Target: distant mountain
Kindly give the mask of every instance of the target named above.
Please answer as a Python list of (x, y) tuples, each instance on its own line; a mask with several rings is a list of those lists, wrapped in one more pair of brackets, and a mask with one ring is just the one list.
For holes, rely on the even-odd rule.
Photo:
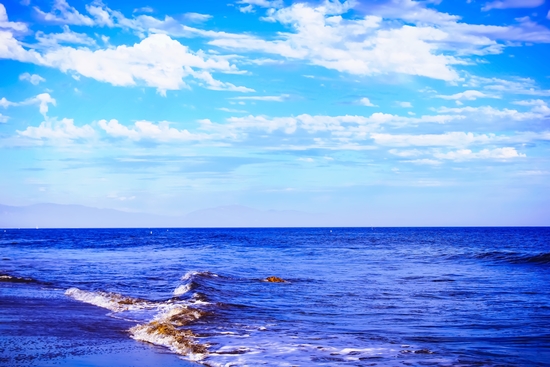
[(0, 205), (0, 227), (9, 228), (113, 228), (140, 227), (155, 227), (162, 226), (169, 223), (174, 218), (137, 213), (131, 213), (108, 209), (100, 209), (77, 205), (39, 204), (29, 206), (19, 207)]
[(325, 216), (296, 211), (264, 211), (238, 205), (218, 207), (195, 211), (183, 216), (175, 217), (154, 215), (141, 213), (132, 213), (109, 209), (100, 209), (77, 205), (41, 204), (20, 207), (0, 205), (0, 228), (130, 228), (139, 227), (143, 228), (162, 227), (304, 227), (325, 226), (329, 223)]

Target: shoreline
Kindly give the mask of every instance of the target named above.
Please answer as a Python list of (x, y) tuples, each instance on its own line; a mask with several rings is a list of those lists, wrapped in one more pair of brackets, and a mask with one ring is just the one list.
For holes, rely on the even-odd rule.
[(2, 307), (0, 314), (0, 364), (8, 366), (45, 366), (98, 367), (148, 367), (152, 366), (175, 367), (196, 367), (200, 364), (187, 361), (164, 348), (132, 339), (127, 331), (134, 323), (109, 317), (106, 310), (70, 299), (64, 295), (62, 291), (35, 285), (12, 283), (1, 283), (0, 288), (0, 303)]

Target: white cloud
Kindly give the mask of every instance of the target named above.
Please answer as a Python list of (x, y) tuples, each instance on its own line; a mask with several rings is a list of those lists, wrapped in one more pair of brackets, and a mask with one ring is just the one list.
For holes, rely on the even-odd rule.
[(547, 14), (546, 18), (550, 20), (550, 9)]
[(443, 39), (435, 41), (439, 50), (445, 50), (453, 52), (457, 55), (482, 55), (500, 53), (506, 46), (513, 45), (508, 41), (531, 42), (550, 42), (550, 31), (545, 27), (525, 19), (514, 25), (502, 26), (471, 24), (459, 21), (462, 17), (440, 12), (434, 9), (425, 7), (429, 2), (409, 0), (393, 0), (382, 2), (366, 2), (360, 4), (361, 9), (368, 13), (380, 16), (386, 19), (399, 19), (407, 23), (422, 27), (430, 26), (438, 29), (446, 35)]
[(35, 36), (39, 44), (34, 47), (54, 48), (62, 44), (71, 44), (92, 45), (92, 46), (96, 44), (95, 40), (89, 37), (88, 35), (71, 31), (67, 25), (63, 25), (63, 33), (54, 33), (46, 34), (41, 31), (36, 32)]
[(233, 97), (229, 99), (238, 100), (248, 100), (259, 101), (278, 102), (282, 102), (288, 99), (290, 95), (286, 94), (281, 94), (283, 95), (275, 96), (245, 96)]
[(403, 162), (416, 164), (425, 165), (439, 165), (443, 162), (441, 162), (437, 160), (426, 158), (422, 158), (424, 159), (419, 159), (403, 161)]
[(73, 7), (68, 4), (66, 0), (55, 0), (54, 4), (52, 8), (51, 12), (44, 12), (37, 7), (34, 7), (35, 10), (44, 21), (52, 22), (57, 23), (64, 24), (83, 25), (90, 26), (94, 25), (94, 21), (89, 17), (80, 13)]
[(476, 76), (471, 76), (465, 86), (476, 87), (483, 86), (484, 89), (501, 93), (539, 96), (550, 96), (550, 90), (543, 90), (538, 87), (533, 79), (527, 78), (514, 78), (511, 80), (496, 78), (487, 78)]
[(373, 104), (367, 97), (364, 97), (359, 100), (359, 104), (364, 105), (362, 106), (374, 107), (378, 107), (378, 106)]
[(155, 87), (162, 95), (168, 90), (175, 90), (190, 87), (183, 79), (191, 77), (203, 84), (208, 88), (216, 90), (225, 90), (249, 93), (252, 89), (218, 81), (211, 76), (210, 71), (231, 72), (237, 71), (236, 66), (230, 63), (226, 58), (214, 55), (207, 55), (201, 51), (195, 53), (177, 41), (164, 34), (153, 34), (133, 46), (121, 46), (93, 51), (87, 48), (57, 47), (52, 49), (48, 49), (41, 54), (33, 50), (26, 51), (19, 42), (8, 32), (0, 32), (0, 57), (30, 62), (59, 69), (64, 72), (74, 72), (78, 74), (117, 86), (135, 86), (139, 82), (143, 82), (146, 86)]
[(246, 6), (240, 7), (238, 8), (240, 12), (245, 13), (250, 13), (254, 12), (254, 7), (252, 5), (248, 5)]
[(109, 121), (105, 120), (101, 120), (97, 123), (109, 136), (117, 138), (126, 138), (134, 141), (149, 140), (162, 142), (175, 141), (197, 141), (211, 139), (210, 135), (202, 133), (199, 134), (191, 133), (187, 130), (180, 130), (170, 127), (168, 122), (164, 121), (157, 124), (147, 121), (138, 121), (130, 128), (121, 124), (117, 120), (113, 119)]
[(455, 120), (462, 119), (462, 116), (441, 115), (416, 117), (405, 117), (377, 112), (367, 117), (350, 115), (338, 116), (315, 115), (303, 114), (293, 117), (277, 117), (255, 116), (251, 115), (242, 117), (232, 117), (228, 119), (229, 125), (223, 125), (223, 128), (243, 132), (255, 130), (263, 130), (269, 133), (280, 130), (287, 134), (293, 134), (299, 130), (305, 131), (309, 134), (314, 134), (324, 132), (328, 132), (332, 137), (341, 141), (349, 139), (356, 139), (363, 140), (369, 138), (369, 133), (374, 131), (383, 125), (400, 127), (425, 123), (444, 123)]
[(420, 135), (404, 134), (371, 133), (370, 136), (377, 144), (387, 146), (405, 147), (408, 146), (457, 146), (455, 147), (465, 146), (473, 144), (486, 144), (502, 140), (504, 140), (504, 137), (499, 137), (492, 134), (477, 134), (462, 132), (450, 132), (442, 134), (420, 134)]
[(26, 50), (19, 41), (15, 39), (12, 33), (8, 31), (4, 31), (0, 30), (0, 58), (5, 59), (10, 59), (25, 62), (38, 63), (40, 58), (40, 54), (33, 50)]
[(153, 13), (154, 11), (154, 9), (152, 7), (147, 6), (143, 7), (137, 8), (133, 10), (134, 13), (138, 12), (143, 13)]
[(242, 86), (235, 86), (234, 84), (226, 82), (222, 82), (218, 80), (214, 79), (210, 73), (206, 71), (194, 72), (196, 71), (191, 71), (190, 74), (197, 79), (206, 82), (206, 88), (213, 90), (219, 90), (239, 92), (254, 92), (256, 90)]
[(19, 80), (24, 80), (28, 81), (32, 84), (34, 85), (38, 85), (40, 82), (44, 82), (46, 81), (44, 78), (37, 74), (31, 74), (27, 72), (25, 72), (19, 76)]
[[(7, 57), (57, 68), (65, 72), (70, 71), (118, 86), (132, 86), (140, 82), (148, 86), (156, 88), (161, 95), (165, 95), (167, 90), (175, 90), (190, 87), (183, 79), (191, 78), (208, 89), (241, 92), (250, 92), (255, 90), (214, 79), (210, 72), (235, 73), (239, 72), (235, 65), (231, 64), (228, 57), (212, 55), (208, 56), (202, 51), (194, 53), (179, 42), (169, 37), (166, 33), (191, 35), (193, 28), (183, 26), (173, 18), (166, 16), (164, 20), (159, 20), (148, 15), (140, 15), (132, 19), (126, 18), (121, 12), (112, 10), (98, 0), (85, 7), (91, 17), (84, 16), (75, 9), (69, 6), (65, 0), (56, 0), (51, 13), (45, 13), (37, 9), (44, 19), (66, 24), (95, 25), (105, 27), (118, 27), (134, 30), (143, 40), (135, 45), (114, 47), (110, 46), (107, 38), (102, 37), (107, 49), (91, 50), (86, 48), (56, 47), (56, 43), (71, 43), (95, 46), (95, 41), (84, 34), (73, 33), (66, 27), (64, 33), (55, 35), (39, 33), (39, 39), (46, 50), (41, 55), (32, 50), (26, 52), (19, 42), (11, 37), (9, 52), (3, 52)], [(211, 15), (195, 13), (185, 13), (182, 18), (195, 22), (207, 20)], [(147, 12), (153, 9), (144, 8), (137, 11)], [(0, 58), (3, 50), (0, 45)]]
[(222, 107), (223, 108), (218, 108), (218, 110), (231, 113), (247, 113), (247, 111), (243, 110), (233, 109)]
[(484, 149), (476, 153), (469, 149), (462, 149), (445, 153), (437, 153), (433, 155), (439, 159), (444, 159), (456, 161), (463, 161), (475, 159), (494, 159), (503, 160), (515, 158), (522, 158), (527, 156), (522, 153), (518, 153), (515, 148), (511, 147), (504, 147), (502, 148), (488, 149)]
[(4, 115), (0, 114), (0, 123), (6, 123), (9, 119), (9, 117)]
[(38, 95), (34, 98), (26, 100), (27, 101), (22, 102), (22, 104), (32, 104), (37, 103), (39, 106), (39, 110), (41, 114), (46, 115), (48, 111), (48, 105), (51, 104), (55, 106), (56, 104), (56, 100), (51, 97), (48, 93), (43, 93)]
[(267, 20), (276, 21), (293, 29), (294, 33), (279, 32), (277, 40), (266, 40), (249, 35), (235, 35), (220, 33), (203, 35), (215, 38), (208, 43), (216, 46), (233, 49), (277, 54), (286, 58), (306, 60), (312, 64), (348, 73), (360, 75), (373, 75), (394, 72), (446, 80), (459, 80), (458, 74), (450, 67), (459, 61), (452, 57), (439, 54), (435, 43), (446, 38), (447, 34), (433, 27), (414, 27), (406, 25), (394, 28), (382, 24), (383, 18), (376, 16), (367, 16), (361, 19), (353, 20), (344, 19), (341, 15), (351, 9), (352, 3), (326, 2), (316, 7), (302, 3), (298, 3), (286, 8), (271, 11)]
[(545, 101), (544, 101), (540, 99), (534, 99), (530, 100), (527, 100), (515, 101), (511, 103), (522, 106), (528, 106), (532, 107), (532, 111), (534, 112), (538, 112), (546, 115), (550, 115), (550, 109)]
[(390, 149), (389, 152), (390, 153), (397, 156), (405, 158), (413, 157), (418, 156), (424, 154), (422, 151), (416, 149), (412, 150), (404, 150)]
[(10, 29), (14, 31), (21, 32), (26, 32), (28, 28), (26, 24), (25, 23), (17, 22), (9, 22), (8, 17), (5, 6), (1, 3), (0, 4), (0, 29)]
[(184, 19), (190, 22), (198, 23), (202, 23), (207, 21), (212, 18), (212, 15), (189, 12), (190, 13), (185, 13), (183, 16)]
[(3, 96), (0, 100), (0, 107), (6, 108), (8, 107), (17, 105), (18, 104), (10, 101), (9, 101), (4, 97)]
[(531, 110), (526, 112), (521, 112), (514, 109), (510, 109), (506, 108), (502, 109), (498, 109), (491, 106), (471, 107), (471, 106), (451, 108), (443, 107), (437, 109), (438, 112), (443, 113), (450, 113), (467, 114), (479, 116), (482, 115), (485, 117), (503, 119), (509, 119), (519, 121), (534, 119), (539, 119), (550, 116), (550, 109), (544, 101), (540, 100), (533, 100), (526, 102), (516, 102), (516, 104), (526, 106), (532, 106)]
[(88, 139), (95, 136), (95, 131), (91, 126), (87, 125), (80, 127), (74, 126), (74, 120), (65, 118), (60, 121), (54, 119), (46, 118), (46, 121), (42, 122), (39, 127), (28, 127), (23, 131), (17, 130), (17, 133), (21, 136), (33, 139), (42, 140), (42, 139), (51, 140), (69, 140)]
[(280, 8), (284, 6), (283, 0), (240, 0), (235, 3), (245, 6), (238, 7), (239, 10), (244, 13), (249, 13), (254, 11), (254, 7), (256, 6), (264, 8)]
[(411, 103), (412, 102), (398, 102), (398, 104), (400, 107), (407, 108), (411, 108), (413, 107)]
[(495, 1), (488, 3), (483, 7), (482, 6), (482, 11), (487, 11), (493, 9), (497, 9), (520, 8), (534, 8), (543, 5), (545, 0), (503, 0), (501, 1)]
[(0, 107), (7, 108), (7, 107), (16, 106), (35, 105), (35, 104), (39, 105), (39, 110), (41, 114), (45, 116), (49, 109), (49, 104), (56, 105), (56, 100), (47, 93), (43, 93), (33, 97), (29, 98), (21, 102), (14, 102), (8, 101), (4, 96), (0, 101)]
[(451, 95), (438, 95), (435, 97), (450, 100), (471, 100), (469, 101), (475, 100), (478, 98), (501, 98), (498, 96), (488, 94), (475, 90), (466, 90), (466, 91), (458, 93)]

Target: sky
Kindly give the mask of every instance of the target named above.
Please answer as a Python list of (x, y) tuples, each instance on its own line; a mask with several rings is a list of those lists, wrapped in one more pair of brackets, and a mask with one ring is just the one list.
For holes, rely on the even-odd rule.
[(0, 204), (18, 206), (42, 203), (72, 204), (164, 215), (181, 215), (200, 209), (237, 204), (263, 210), (295, 210), (329, 215), (354, 225), (550, 225), (550, 2), (546, 0), (374, 0), (338, 1), (242, 0), (176, 1), (0, 0)]

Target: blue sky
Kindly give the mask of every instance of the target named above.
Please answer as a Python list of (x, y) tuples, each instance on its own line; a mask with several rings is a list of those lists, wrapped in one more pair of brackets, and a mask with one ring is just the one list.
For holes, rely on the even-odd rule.
[(243, 0), (178, 2), (50, 0), (3, 1), (0, 6), (0, 147), (1, 160), (0, 203), (13, 206), (41, 203), (73, 204), (174, 216), (209, 207), (238, 204), (260, 209), (293, 210), (329, 214), (354, 224), (401, 225), (467, 225), (550, 224), (550, 2), (542, 0), (321, 1)]

